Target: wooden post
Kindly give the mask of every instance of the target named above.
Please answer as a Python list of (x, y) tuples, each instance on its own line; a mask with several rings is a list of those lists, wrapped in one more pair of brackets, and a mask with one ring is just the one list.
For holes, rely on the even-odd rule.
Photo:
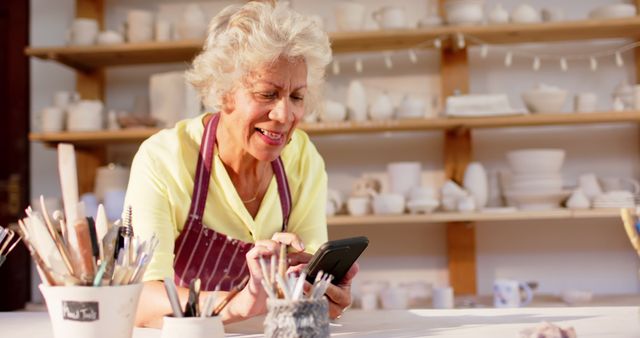
[[(469, 294), (477, 294), (477, 278), (475, 232), (475, 224), (470, 222), (447, 223), (447, 244), (448, 266), (450, 284), (453, 288), (456, 295)], [(455, 44), (451, 43), (441, 54), (441, 74), (442, 102), (446, 102), (446, 97), (457, 93), (464, 94), (469, 92), (469, 73), (467, 49), (455, 49)], [(444, 154), (444, 164), (447, 177), (457, 182), (462, 183), (464, 172), (472, 157), (472, 137), (470, 129), (458, 129), (445, 131)], [(440, 0), (440, 14), (444, 17), (444, 0)]]
[[(79, 193), (92, 192), (94, 187), (96, 169), (106, 162), (106, 146), (99, 146), (94, 148), (76, 148), (76, 155)], [(76, 89), (83, 99), (100, 100), (104, 100), (104, 96), (105, 78), (103, 69), (98, 69), (88, 72), (84, 72), (76, 71)], [(91, 18), (97, 20), (101, 29), (103, 29), (104, 23), (104, 0), (76, 0), (76, 17)]]

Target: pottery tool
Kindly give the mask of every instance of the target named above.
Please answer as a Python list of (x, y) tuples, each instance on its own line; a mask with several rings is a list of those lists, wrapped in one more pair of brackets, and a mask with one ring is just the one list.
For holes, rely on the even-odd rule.
[(36, 264), (37, 270), (42, 282), (50, 286), (55, 286), (60, 284), (57, 280), (53, 278), (52, 273), (33, 246), (29, 239), (29, 236), (25, 225), (22, 220), (18, 221), (21, 231), (19, 234), (34, 260)]
[(249, 280), (249, 276), (245, 276), (241, 282), (230, 290), (229, 292), (219, 305), (215, 308), (212, 314), (214, 316), (218, 316), (221, 312), (236, 295), (246, 286)]
[(169, 277), (165, 277), (164, 282), (165, 289), (171, 306), (173, 312), (173, 316), (177, 318), (182, 318), (183, 316), (180, 306), (179, 299), (176, 287), (174, 281)]
[(201, 282), (200, 278), (196, 278), (191, 281), (189, 285), (189, 293), (188, 300), (185, 306), (184, 317), (200, 317), (199, 302), (199, 298)]
[(2, 266), (8, 255), (15, 248), (17, 244), (20, 240), (20, 236), (14, 239), (13, 238), (15, 234), (14, 231), (4, 228), (0, 228), (0, 233), (5, 233), (1, 236), (0, 243), (0, 266)]
[(72, 260), (75, 265), (76, 277), (80, 278), (86, 285), (93, 283), (96, 271), (96, 262), (94, 261), (93, 250), (90, 233), (89, 232), (89, 226), (86, 219), (80, 218), (75, 221), (69, 229), (69, 247)]
[[(96, 229), (97, 239), (101, 244), (105, 236), (109, 230), (109, 224), (104, 207), (101, 203), (98, 206), (96, 218), (95, 223)], [(100, 260), (104, 260), (105, 257), (104, 252), (102, 245), (100, 245)]]
[(200, 316), (203, 317), (210, 317), (212, 314), (213, 308), (216, 302), (217, 296), (212, 292), (206, 296), (203, 306), (203, 309)]
[(77, 206), (79, 201), (78, 194), (77, 172), (76, 165), (75, 150), (73, 145), (61, 143), (58, 146), (58, 166), (63, 199), (66, 224), (69, 225), (75, 224), (75, 222), (78, 218), (78, 213)]
[(68, 250), (63, 240), (59, 235), (48, 216), (49, 214), (44, 201), (44, 196), (40, 194), (40, 205), (43, 216), (48, 229), (53, 240), (70, 275), (75, 275), (75, 272), (69, 256)]
[(22, 220), (25, 227), (25, 232), (28, 233), (30, 242), (43, 260), (52, 271), (59, 275), (64, 275), (68, 273), (68, 270), (58, 249), (46, 226), (44, 221), (40, 215), (40, 213), (27, 208), (26, 211), (28, 217)]

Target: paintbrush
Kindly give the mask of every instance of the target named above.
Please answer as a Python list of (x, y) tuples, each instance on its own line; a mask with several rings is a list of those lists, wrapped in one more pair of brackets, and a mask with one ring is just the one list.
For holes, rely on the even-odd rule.
[(212, 316), (218, 316), (220, 313), (237, 294), (246, 286), (249, 280), (249, 276), (245, 276), (243, 280), (231, 290), (229, 292), (219, 305), (215, 308), (212, 314)]
[(636, 223), (634, 219), (632, 211), (629, 209), (624, 208), (619, 210), (620, 212), (624, 227), (628, 237), (632, 245), (638, 254), (640, 256), (640, 237), (636, 231), (635, 227)]

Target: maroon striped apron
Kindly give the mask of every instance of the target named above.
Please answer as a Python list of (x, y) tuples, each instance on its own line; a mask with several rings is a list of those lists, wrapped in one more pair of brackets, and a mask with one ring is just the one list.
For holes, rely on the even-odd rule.
[[(217, 289), (227, 291), (242, 280), (248, 273), (245, 255), (253, 247), (253, 243), (247, 243), (233, 239), (204, 226), (202, 222), (208, 191), (212, 168), (214, 149), (216, 142), (216, 131), (219, 120), (219, 114), (215, 114), (206, 125), (200, 148), (194, 182), (194, 187), (189, 214), (182, 231), (175, 243), (174, 278), (177, 285), (188, 288), (190, 281), (196, 278), (200, 278), (202, 282), (202, 290), (209, 291)], [(286, 231), (291, 208), (291, 197), (282, 159), (279, 157), (271, 163), (277, 183), (283, 218), (282, 232)]]

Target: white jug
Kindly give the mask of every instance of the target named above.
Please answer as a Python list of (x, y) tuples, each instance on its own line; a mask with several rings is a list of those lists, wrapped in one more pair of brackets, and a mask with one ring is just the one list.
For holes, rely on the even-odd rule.
[(394, 110), (394, 106), (392, 100), (386, 93), (382, 93), (384, 94), (379, 95), (371, 106), (369, 112), (369, 114), (372, 120), (389, 120), (393, 118)]
[(347, 93), (347, 99), (348, 119), (351, 121), (365, 121), (367, 118), (367, 100), (365, 88), (361, 82), (357, 80), (352, 80), (349, 85)]

